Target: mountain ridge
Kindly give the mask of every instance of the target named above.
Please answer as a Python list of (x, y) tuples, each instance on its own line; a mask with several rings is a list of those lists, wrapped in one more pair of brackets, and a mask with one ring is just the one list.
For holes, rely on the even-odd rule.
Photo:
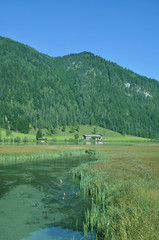
[(112, 62), (106, 60), (89, 52), (76, 53), (54, 58), (39, 52), (28, 46), (6, 38), (0, 37), (0, 82), (1, 86), (0, 93), (0, 107), (1, 111), (0, 118), (0, 126), (14, 130), (23, 131), (27, 132), (29, 127), (40, 128), (54, 128), (59, 125), (95, 124), (124, 134), (125, 133), (133, 135), (149, 137), (155, 137), (159, 135), (158, 131), (159, 113), (158, 103), (159, 97), (159, 83), (157, 80), (141, 76)]

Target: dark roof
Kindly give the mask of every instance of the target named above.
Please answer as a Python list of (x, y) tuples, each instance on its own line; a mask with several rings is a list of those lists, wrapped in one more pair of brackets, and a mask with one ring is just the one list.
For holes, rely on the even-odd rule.
[(85, 137), (101, 137), (103, 135), (82, 135)]

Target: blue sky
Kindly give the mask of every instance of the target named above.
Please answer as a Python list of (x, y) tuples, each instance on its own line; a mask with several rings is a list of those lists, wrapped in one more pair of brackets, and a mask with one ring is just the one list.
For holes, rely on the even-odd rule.
[(84, 51), (89, 51), (106, 59), (115, 62), (120, 65), (142, 75), (159, 80), (159, 0), (13, 0), (0, 0), (0, 35), (26, 44), (34, 48), (40, 52), (47, 54), (54, 57), (59, 56), (63, 56), (72, 53), (78, 53)]

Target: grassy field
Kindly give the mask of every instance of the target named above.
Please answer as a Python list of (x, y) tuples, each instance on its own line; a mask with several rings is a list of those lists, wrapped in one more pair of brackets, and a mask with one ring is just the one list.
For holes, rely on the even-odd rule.
[(8, 137), (7, 134), (7, 130), (3, 129), (0, 129), (1, 140), (4, 141), (8, 141), (10, 142), (15, 140), (13, 139), (19, 138), (21, 142), (22, 141), (25, 139), (27, 139), (27, 141), (31, 142), (35, 142), (36, 138), (36, 134), (27, 134), (11, 131), (10, 132)]
[(89, 165), (86, 164), (72, 170), (73, 175), (81, 178), (81, 187), (86, 195), (90, 195), (92, 198), (92, 209), (86, 213), (86, 219), (84, 225), (85, 236), (89, 229), (96, 229), (97, 233), (98, 239), (128, 240), (133, 239), (138, 240), (142, 239), (147, 240), (157, 240), (159, 235), (159, 153), (159, 145), (154, 145), (119, 146), (110, 146), (104, 147), (98, 151), (103, 153), (99, 158), (99, 162), (93, 163)]
[(26, 156), (25, 161), (30, 160), (34, 160), (38, 158), (42, 159), (63, 156), (67, 154), (71, 156), (85, 154), (83, 153), (90, 154), (95, 150), (98, 161), (87, 164), (87, 163), (71, 170), (74, 177), (78, 177), (81, 179), (80, 186), (86, 196), (92, 197), (92, 208), (86, 212), (85, 219), (83, 226), (85, 234), (86, 236), (89, 229), (93, 230), (96, 229), (97, 235), (97, 239), (118, 240), (157, 240), (159, 235), (159, 149), (159, 144), (155, 143), (140, 143), (134, 142), (127, 146), (122, 143), (119, 145), (96, 145), (92, 146), (84, 145), (85, 146), (77, 145), (73, 146), (65, 145), (58, 145), (10, 146), (0, 145), (0, 162), (7, 163), (8, 156), (11, 162)]
[[(97, 134), (101, 134), (105, 140), (116, 141), (126, 141), (128, 140), (133, 141), (140, 140), (138, 141), (148, 140), (143, 138), (133, 136), (125, 135), (124, 136), (117, 132), (112, 131), (98, 126), (82, 125), (79, 127), (79, 131), (75, 131), (74, 133), (70, 133), (70, 127), (66, 127), (66, 128), (65, 132), (62, 132), (60, 127), (57, 130), (57, 134), (54, 134), (53, 137), (56, 140), (63, 140), (68, 139), (66, 140), (73, 139), (74, 139), (74, 135), (77, 134), (79, 135), (79, 139), (80, 139), (86, 134), (94, 134), (94, 129), (96, 133)], [(48, 137), (49, 139), (49, 136)]]
[(73, 146), (67, 146), (59, 145), (61, 146), (45, 145), (0, 145), (0, 164), (7, 164), (22, 163), (28, 161), (32, 161), (50, 159), (66, 156), (81, 156), (85, 155), (85, 149), (80, 148)]
[[(42, 130), (43, 134), (43, 137), (47, 138), (47, 140), (53, 141), (51, 140), (58, 141), (63, 141), (73, 139), (75, 139), (75, 134), (78, 134), (80, 140), (81, 138), (82, 140), (83, 135), (88, 134), (94, 134), (94, 130), (96, 133), (97, 134), (101, 134), (106, 141), (134, 141), (148, 141), (149, 139), (138, 137), (126, 135), (121, 135), (121, 134), (104, 128), (97, 126), (81, 125), (78, 131), (75, 130), (73, 133), (70, 133), (71, 128), (67, 126), (65, 131), (63, 132), (61, 127), (60, 129), (60, 127), (56, 129), (56, 134), (52, 134), (51, 136), (46, 133), (49, 132), (45, 129)], [(8, 140), (9, 142), (14, 140), (16, 138), (20, 138), (20, 141), (24, 141), (27, 139), (28, 142), (35, 142), (36, 140), (36, 131), (32, 129), (29, 133), (30, 134), (25, 134), (17, 132), (10, 131), (10, 135), (8, 137), (5, 129), (1, 129), (0, 131), (1, 135), (1, 139), (4, 141)]]

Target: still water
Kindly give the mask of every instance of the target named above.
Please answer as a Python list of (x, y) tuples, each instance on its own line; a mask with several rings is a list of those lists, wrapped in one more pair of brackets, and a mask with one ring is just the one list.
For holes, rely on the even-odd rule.
[[(73, 177), (69, 175), (70, 168), (77, 166), (81, 163), (91, 161), (87, 158), (60, 158), (49, 161), (40, 161), (11, 165), (0, 165), (0, 240), (69, 240), (74, 239), (80, 240), (84, 239), (83, 228), (83, 223), (85, 216), (85, 212), (87, 208), (90, 208), (91, 201), (89, 198), (85, 198), (79, 188), (79, 180), (77, 179), (73, 181)], [(96, 238), (89, 233), (87, 239), (94, 239)]]

